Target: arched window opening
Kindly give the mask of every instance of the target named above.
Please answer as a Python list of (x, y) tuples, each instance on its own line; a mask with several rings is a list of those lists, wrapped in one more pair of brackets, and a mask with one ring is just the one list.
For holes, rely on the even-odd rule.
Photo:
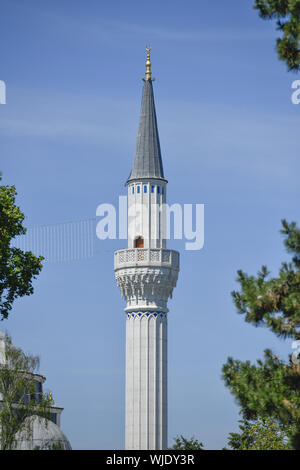
[(144, 248), (144, 239), (141, 237), (137, 237), (135, 241), (135, 248)]

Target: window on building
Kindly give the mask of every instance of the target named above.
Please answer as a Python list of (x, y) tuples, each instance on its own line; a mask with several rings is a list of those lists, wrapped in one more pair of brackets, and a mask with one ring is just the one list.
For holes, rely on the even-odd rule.
[(137, 193), (140, 193), (140, 186), (137, 186)]
[(135, 241), (135, 248), (144, 248), (144, 239), (141, 237), (137, 237)]
[(132, 194), (134, 194), (134, 186), (132, 186)]
[(36, 402), (39, 403), (41, 402), (42, 396), (42, 383), (38, 381), (35, 381), (35, 386), (36, 398)]
[(147, 186), (145, 184), (144, 189), (144, 193), (147, 193)]
[(154, 193), (154, 185), (152, 185), (151, 188), (151, 192)]
[(57, 413), (50, 413), (50, 420), (55, 424), (57, 424)]
[(157, 186), (157, 192), (159, 195), (160, 191), (160, 186)]
[(162, 187), (162, 194), (164, 194), (164, 187)]

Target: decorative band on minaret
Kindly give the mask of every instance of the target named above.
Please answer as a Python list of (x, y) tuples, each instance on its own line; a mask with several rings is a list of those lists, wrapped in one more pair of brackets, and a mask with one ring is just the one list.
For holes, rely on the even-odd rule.
[(152, 84), (150, 52), (151, 48), (146, 48), (147, 57), (139, 125), (133, 164), (127, 183), (128, 191), (128, 248), (115, 252), (114, 267), (117, 284), (126, 303), (126, 391), (125, 446), (126, 450), (154, 450), (167, 449), (167, 316), (168, 312), (167, 303), (176, 285), (179, 269), (179, 252), (167, 249), (165, 236), (166, 224), (164, 206), (166, 199), (167, 181), (164, 176)]

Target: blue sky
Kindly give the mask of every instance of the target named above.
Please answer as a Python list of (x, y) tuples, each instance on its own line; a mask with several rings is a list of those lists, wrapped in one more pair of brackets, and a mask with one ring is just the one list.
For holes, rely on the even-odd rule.
[[(181, 270), (177, 287), (169, 304), (169, 444), (177, 434), (196, 437), (209, 449), (220, 449), (225, 445), (228, 434), (238, 429), (238, 407), (221, 380), (221, 369), (228, 356), (254, 361), (261, 357), (265, 348), (270, 348), (285, 359), (291, 351), (291, 342), (278, 340), (268, 331), (248, 325), (235, 311), (229, 292), (238, 287), (235, 281), (238, 268), (254, 275), (263, 263), (275, 274), (283, 260), (290, 259), (284, 250), (279, 232), (281, 218), (299, 221), (299, 107), (291, 102), (291, 83), (298, 77), (286, 71), (285, 64), (277, 60), (275, 49), (275, 23), (262, 21), (252, 7), (253, 1), (151, 1), (108, 2), (68, 0), (36, 1), (2, 0), (0, 21), (1, 65), (0, 79), (7, 83), (7, 104), (0, 106), (1, 167), (4, 184), (15, 184), (18, 192), (17, 202), (25, 213), (28, 226), (95, 217), (96, 207), (103, 202), (115, 204), (119, 195), (127, 194), (124, 185), (132, 163), (139, 115), (146, 45), (151, 43), (156, 106), (165, 174), (168, 180), (168, 203), (205, 203), (205, 246), (198, 252), (184, 250), (184, 241), (170, 241), (169, 246), (181, 251)], [(124, 394), (125, 326), (124, 305), (114, 280), (113, 251), (125, 246), (125, 241), (97, 241), (97, 254), (92, 259), (45, 265), (35, 284), (35, 295), (17, 301), (8, 320), (1, 322), (0, 328), (9, 332), (17, 345), (41, 358), (41, 373), (47, 376), (46, 388), (53, 391), (54, 400), (63, 407), (62, 426), (74, 449), (122, 449), (124, 445)]]

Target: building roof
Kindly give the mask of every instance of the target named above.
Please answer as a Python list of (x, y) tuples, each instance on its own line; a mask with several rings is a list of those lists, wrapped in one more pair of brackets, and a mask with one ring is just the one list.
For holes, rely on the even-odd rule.
[(147, 178), (164, 179), (164, 175), (159, 138), (153, 90), (152, 79), (144, 79), (144, 82), (140, 118), (133, 165), (127, 183), (135, 179)]
[(52, 450), (53, 446), (55, 446), (63, 450), (72, 450), (70, 443), (65, 435), (58, 426), (51, 421), (34, 415), (25, 419), (26, 423), (21, 431), (16, 434), (16, 450), (33, 450), (37, 449), (44, 450)]

